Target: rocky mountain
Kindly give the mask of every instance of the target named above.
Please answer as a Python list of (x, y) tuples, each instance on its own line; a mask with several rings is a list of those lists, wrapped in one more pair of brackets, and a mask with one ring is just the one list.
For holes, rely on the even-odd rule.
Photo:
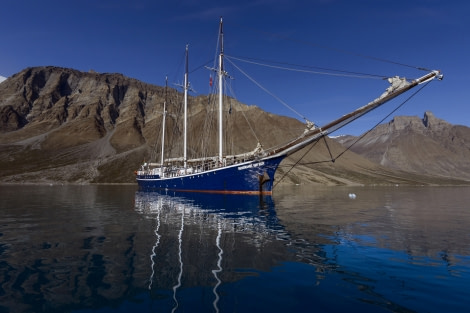
[[(86, 73), (70, 69), (53, 67), (37, 67), (23, 70), (0, 84), (0, 180), (4, 182), (72, 182), (78, 183), (99, 182), (119, 183), (135, 181), (134, 172), (144, 160), (154, 160), (159, 141), (165, 92), (165, 88), (151, 85), (117, 74), (100, 74), (93, 72)], [(232, 99), (231, 106), (232, 131), (236, 135), (231, 147), (234, 153), (240, 153), (242, 147), (255, 148), (257, 142), (254, 136), (247, 136), (240, 130), (248, 128), (247, 119), (263, 145), (272, 146), (303, 131), (303, 126), (295, 119), (275, 116), (264, 112), (255, 106), (243, 105)], [(167, 142), (181, 142), (183, 126), (181, 120), (175, 117), (181, 109), (182, 95), (169, 87), (167, 93), (168, 128), (174, 130), (167, 133)], [(200, 131), (207, 122), (208, 110), (208, 96), (190, 97), (189, 105), (190, 135)], [(197, 151), (199, 142), (191, 137), (189, 150)], [(181, 149), (181, 145), (170, 144), (166, 151)], [(266, 125), (272, 125), (269, 133), (262, 131)]]
[[(425, 112), (424, 118), (404, 116), (398, 116), (387, 124), (382, 124), (367, 134), (352, 146), (351, 150), (373, 162), (389, 168), (415, 173), (470, 180), (470, 127), (450, 124), (443, 120), (436, 117), (430, 112)], [(347, 147), (354, 143), (358, 138), (350, 136), (339, 137), (338, 141)]]
[[(135, 181), (134, 172), (143, 161), (156, 159), (159, 151), (163, 104), (167, 98), (167, 128), (173, 130), (166, 135), (166, 151), (175, 152), (181, 151), (181, 140), (183, 128), (182, 121), (176, 117), (182, 109), (182, 95), (177, 90), (151, 85), (119, 74), (87, 72), (49, 66), (28, 68), (10, 77), (0, 84), (0, 182), (7, 183), (131, 183)], [(275, 180), (281, 184), (462, 184), (467, 176), (436, 177), (433, 172), (410, 171), (404, 167), (395, 167), (390, 163), (377, 164), (351, 151), (343, 153), (344, 147), (336, 141), (327, 138), (301, 151), (282, 162)], [(235, 136), (229, 146), (232, 153), (238, 153), (255, 148), (258, 141), (267, 148), (283, 143), (304, 131), (304, 125), (295, 119), (274, 115), (263, 111), (257, 107), (244, 105), (231, 98), (226, 108), (227, 126)], [(200, 151), (201, 142), (194, 134), (202, 132), (209, 125), (216, 126), (209, 118), (212, 108), (208, 105), (210, 95), (189, 98), (189, 154)], [(456, 143), (461, 141), (466, 130), (458, 127), (450, 133)], [(428, 118), (426, 129), (430, 127), (437, 130), (441, 122)], [(460, 152), (449, 147), (443, 154), (455, 161), (452, 153)], [(218, 132), (205, 132), (206, 140)], [(252, 129), (256, 136), (247, 134), (246, 129)], [(214, 144), (208, 148), (216, 149)], [(463, 165), (454, 169), (463, 169)]]

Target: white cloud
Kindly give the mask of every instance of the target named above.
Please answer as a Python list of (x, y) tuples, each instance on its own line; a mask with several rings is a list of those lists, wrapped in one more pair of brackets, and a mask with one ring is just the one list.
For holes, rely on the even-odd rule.
[(7, 79), (7, 78), (0, 75), (0, 83)]

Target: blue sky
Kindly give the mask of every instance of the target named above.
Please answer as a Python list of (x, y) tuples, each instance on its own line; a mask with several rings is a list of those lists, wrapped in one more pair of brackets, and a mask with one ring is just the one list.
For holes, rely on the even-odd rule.
[[(413, 78), (423, 75), (416, 67), (442, 70), (445, 79), (433, 82), (393, 115), (422, 116), (426, 110), (451, 123), (470, 126), (468, 109), (467, 84), (464, 74), (470, 69), (468, 60), (470, 53), (470, 0), (289, 0), (219, 1), (199, 0), (152, 1), (94, 0), (68, 1), (1, 0), (0, 21), (0, 76), (8, 77), (30, 66), (54, 65), (88, 71), (120, 73), (152, 84), (163, 85), (167, 75), (171, 83), (182, 83), (184, 47), (189, 43), (190, 63), (190, 80), (196, 95), (209, 93), (209, 72), (203, 66), (214, 57), (219, 19), (224, 16), (225, 53), (230, 57), (244, 57), (317, 67), (388, 76), (398, 75)], [(315, 123), (322, 125), (372, 100), (386, 89), (388, 83), (379, 79), (362, 79), (278, 71), (253, 66), (247, 63), (235, 63), (278, 98)], [(227, 64), (227, 69), (234, 78), (232, 83), (237, 99), (246, 104), (254, 104), (270, 112), (298, 117), (244, 78)], [(402, 102), (405, 98), (400, 98), (338, 132), (358, 135), (367, 130)]]

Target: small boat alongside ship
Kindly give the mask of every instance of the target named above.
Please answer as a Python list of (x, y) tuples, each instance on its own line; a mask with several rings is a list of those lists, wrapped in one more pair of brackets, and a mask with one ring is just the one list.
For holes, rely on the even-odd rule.
[(183, 156), (176, 158), (164, 158), (165, 136), (165, 119), (166, 109), (164, 105), (162, 128), (162, 143), (160, 163), (144, 163), (136, 173), (136, 179), (140, 189), (145, 191), (162, 190), (189, 192), (245, 194), (272, 194), (275, 173), (280, 163), (288, 156), (304, 148), (310, 144), (328, 135), (389, 101), (419, 85), (434, 79), (443, 79), (440, 71), (434, 70), (414, 80), (409, 80), (396, 76), (388, 79), (390, 86), (383, 94), (367, 104), (324, 125), (319, 127), (308, 121), (306, 123), (306, 129), (301, 135), (282, 145), (273, 148), (265, 149), (259, 144), (254, 150), (246, 153), (230, 155), (224, 154), (224, 126), (222, 113), (224, 106), (223, 84), (227, 74), (224, 68), (223, 23), (221, 18), (219, 31), (218, 67), (212, 70), (216, 73), (218, 86), (218, 154), (211, 156), (188, 159), (187, 154), (187, 95), (189, 88), (187, 63), (188, 55), (188, 47), (186, 47), (186, 68), (183, 85), (184, 93), (184, 141)]

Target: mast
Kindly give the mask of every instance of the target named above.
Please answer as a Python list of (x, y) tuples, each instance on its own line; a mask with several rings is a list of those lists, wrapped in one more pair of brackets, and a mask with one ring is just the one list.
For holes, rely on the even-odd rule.
[(184, 153), (183, 157), (184, 163), (184, 171), (186, 174), (187, 162), (187, 96), (189, 84), (188, 81), (188, 44), (186, 45), (185, 60), (185, 65), (184, 86), (184, 149)]
[(165, 132), (166, 112), (166, 107), (167, 93), (168, 79), (166, 76), (165, 92), (165, 96), (163, 108), (163, 112), (162, 131), (162, 137), (161, 156), (161, 170), (160, 172), (162, 178), (164, 175), (163, 169), (164, 165), (164, 152), (165, 136)]
[(223, 48), (223, 21), (221, 17), (220, 22), (220, 28), (219, 33), (220, 39), (220, 43), (219, 66), (218, 74), (219, 88), (219, 164), (222, 164), (223, 158), (223, 119), (222, 121), (223, 115), (223, 78), (224, 74), (223, 65), (223, 57), (224, 53)]

